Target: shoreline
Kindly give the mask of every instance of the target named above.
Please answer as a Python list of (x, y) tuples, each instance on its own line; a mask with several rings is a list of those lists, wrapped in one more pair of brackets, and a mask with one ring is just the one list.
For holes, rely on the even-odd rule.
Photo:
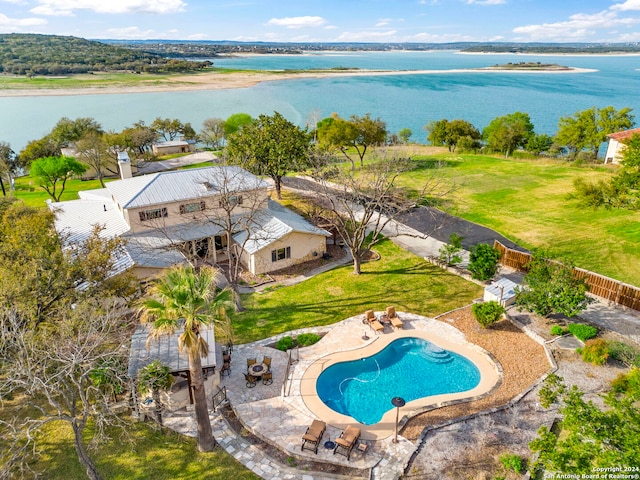
[(0, 89), (0, 97), (56, 96), (150, 93), (156, 93), (176, 91), (191, 91), (250, 88), (264, 82), (281, 81), (301, 79), (322, 79), (334, 77), (361, 76), (430, 75), (466, 73), (555, 74), (592, 73), (598, 70), (572, 67), (563, 70), (545, 69), (536, 70), (526, 69), (504, 69), (485, 67), (472, 69), (422, 70), (362, 70), (340, 71), (309, 71), (292, 73), (254, 72), (241, 72), (224, 74), (216, 73), (211, 73), (196, 75), (180, 75), (166, 80), (164, 84), (150, 84), (99, 86), (87, 86), (56, 88), (10, 89)]

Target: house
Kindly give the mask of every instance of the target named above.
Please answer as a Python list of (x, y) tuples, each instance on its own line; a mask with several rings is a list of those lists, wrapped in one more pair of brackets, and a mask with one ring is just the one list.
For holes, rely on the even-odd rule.
[(607, 164), (618, 164), (622, 159), (622, 151), (625, 147), (625, 141), (629, 139), (634, 135), (640, 135), (640, 128), (636, 128), (628, 130), (614, 133), (608, 135), (609, 140), (604, 163)]
[(83, 240), (89, 236), (97, 224), (103, 227), (101, 235), (110, 238), (117, 236), (126, 239), (125, 251), (119, 253), (117, 264), (119, 272), (131, 268), (138, 277), (144, 278), (156, 275), (169, 266), (193, 260), (214, 264), (224, 264), (232, 255), (238, 255), (243, 266), (253, 274), (267, 273), (310, 260), (326, 252), (326, 238), (330, 236), (328, 232), (311, 224), (300, 216), (269, 199), (269, 183), (237, 166), (220, 166), (154, 173), (131, 178), (127, 160), (123, 159), (120, 164), (124, 179), (108, 182), (105, 188), (79, 192), (80, 199), (62, 202), (49, 202), (49, 208), (56, 213), (56, 229), (67, 237), (70, 242)]
[(159, 156), (172, 154), (179, 153), (191, 153), (195, 152), (195, 141), (177, 140), (168, 141), (153, 143), (152, 148), (153, 154)]

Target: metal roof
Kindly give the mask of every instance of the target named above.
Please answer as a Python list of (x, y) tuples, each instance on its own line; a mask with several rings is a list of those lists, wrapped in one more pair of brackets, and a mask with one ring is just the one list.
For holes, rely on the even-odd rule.
[[(177, 329), (173, 335), (168, 335), (152, 341), (147, 345), (147, 341), (152, 324), (141, 324), (134, 333), (131, 339), (128, 373), (130, 378), (134, 379), (140, 369), (154, 361), (158, 360), (169, 367), (171, 372), (184, 372), (189, 370), (189, 362), (187, 352), (179, 353), (178, 348), (178, 337), (184, 332), (183, 328)], [(204, 327), (200, 330), (200, 335), (207, 343), (209, 347), (208, 355), (201, 359), (203, 368), (216, 367), (216, 352), (214, 326)]]
[(275, 202), (269, 199), (268, 208), (255, 217), (255, 224), (250, 232), (243, 231), (233, 236), (234, 241), (241, 245), (244, 243), (244, 248), (249, 254), (253, 254), (263, 249), (292, 232), (307, 233), (329, 237), (331, 234), (325, 230), (317, 227), (312, 224), (299, 215)]
[(195, 199), (200, 199), (216, 195), (222, 191), (239, 192), (258, 189), (266, 189), (268, 184), (256, 176), (239, 167), (233, 166), (202, 167), (197, 169), (162, 172), (109, 182), (106, 186), (120, 206), (124, 208), (135, 208)]

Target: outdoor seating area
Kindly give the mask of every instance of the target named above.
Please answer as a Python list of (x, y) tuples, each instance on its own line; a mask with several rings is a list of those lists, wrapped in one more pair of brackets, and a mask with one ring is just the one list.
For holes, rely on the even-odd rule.
[(273, 373), (271, 369), (272, 360), (271, 356), (264, 355), (263, 360), (259, 364), (256, 357), (247, 358), (247, 373), (244, 374), (247, 388), (254, 388), (260, 380), (263, 385), (269, 385), (273, 383)]
[(391, 327), (391, 329), (399, 330), (404, 328), (404, 324), (397, 313), (394, 306), (388, 306), (384, 312), (377, 316), (373, 310), (366, 310), (364, 318), (362, 322), (369, 325), (375, 333), (380, 334), (384, 333), (387, 326)]

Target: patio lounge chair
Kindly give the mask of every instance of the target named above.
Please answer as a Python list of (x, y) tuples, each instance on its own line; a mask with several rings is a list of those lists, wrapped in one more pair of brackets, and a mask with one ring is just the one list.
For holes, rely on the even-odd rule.
[(386, 307), (387, 318), (391, 323), (394, 328), (398, 329), (402, 329), (404, 326), (402, 321), (398, 316), (395, 310), (395, 307), (391, 306)]
[(269, 385), (273, 383), (273, 374), (270, 370), (262, 375), (262, 381), (263, 385)]
[(312, 424), (307, 429), (305, 433), (302, 437), (301, 451), (305, 449), (312, 450), (317, 454), (318, 446), (326, 429), (326, 423), (318, 420), (313, 420)]
[(381, 324), (376, 318), (374, 314), (373, 310), (369, 310), (365, 312), (365, 320), (373, 330), (377, 333), (382, 333), (384, 330), (384, 325)]
[(357, 444), (361, 434), (361, 430), (357, 427), (349, 425), (341, 434), (335, 441), (336, 445), (333, 452), (334, 454), (338, 453), (347, 457), (347, 461), (350, 459), (350, 455), (353, 449)]
[(267, 367), (267, 371), (269, 371), (271, 370), (271, 366), (272, 358), (269, 356), (264, 356), (263, 361), (262, 363)]
[(258, 378), (248, 374), (244, 374), (247, 388), (252, 388), (256, 386)]

